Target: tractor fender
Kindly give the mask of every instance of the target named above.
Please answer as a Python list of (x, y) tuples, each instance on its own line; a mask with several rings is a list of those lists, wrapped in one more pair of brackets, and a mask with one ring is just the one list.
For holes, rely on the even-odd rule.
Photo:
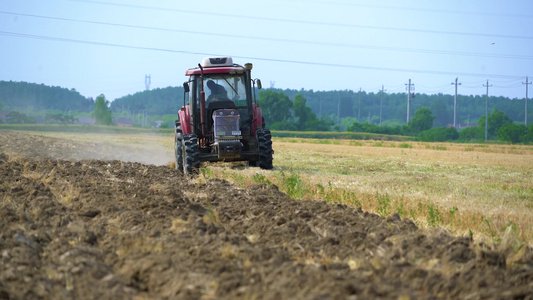
[(257, 130), (263, 128), (263, 121), (261, 107), (260, 109), (259, 105), (253, 104), (254, 120), (253, 122), (252, 135), (255, 135)]
[(183, 106), (178, 113), (178, 117), (180, 121), (181, 125), (182, 133), (185, 134), (190, 134), (192, 133), (190, 113), (190, 107), (188, 106)]

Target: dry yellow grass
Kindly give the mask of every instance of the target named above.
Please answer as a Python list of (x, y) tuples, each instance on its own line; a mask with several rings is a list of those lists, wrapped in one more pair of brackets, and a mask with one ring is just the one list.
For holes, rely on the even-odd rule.
[(283, 190), (299, 198), (340, 202), (361, 207), (365, 210), (384, 215), (399, 212), (402, 216), (412, 218), (420, 227), (441, 227), (461, 235), (473, 234), (475, 239), (501, 242), (507, 228), (518, 240), (533, 244), (533, 146), (524, 146), (405, 142), (349, 141), (322, 141), (288, 138), (274, 139), (275, 159), (275, 171), (265, 171), (254, 168), (230, 168), (228, 164), (210, 164), (204, 172), (214, 177), (226, 178), (245, 186), (258, 182), (277, 184)]

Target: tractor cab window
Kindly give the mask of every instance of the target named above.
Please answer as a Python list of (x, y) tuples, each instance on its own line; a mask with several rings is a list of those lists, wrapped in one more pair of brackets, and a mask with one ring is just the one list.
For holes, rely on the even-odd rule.
[(204, 79), (204, 90), (206, 94), (206, 106), (213, 101), (230, 101), (234, 103), (235, 107), (247, 107), (246, 96), (246, 91), (245, 87), (244, 76), (218, 75), (208, 76)]
[[(206, 121), (209, 128), (212, 126), (213, 122), (212, 116), (215, 111), (219, 109), (236, 109), (239, 113), (241, 126), (246, 126), (251, 122), (246, 94), (246, 83), (244, 75), (216, 74), (206, 74), (203, 80), (206, 103)], [(199, 103), (201, 87), (201, 81), (199, 76), (196, 81), (196, 86), (197, 100), (196, 107), (199, 107)]]

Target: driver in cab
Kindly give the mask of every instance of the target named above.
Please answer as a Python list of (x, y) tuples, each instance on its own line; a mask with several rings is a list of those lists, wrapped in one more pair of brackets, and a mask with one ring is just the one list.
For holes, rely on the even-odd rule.
[(216, 83), (212, 80), (208, 80), (207, 82), (207, 86), (210, 90), (210, 94), (208, 97), (206, 102), (209, 103), (212, 101), (224, 100), (228, 100), (228, 97), (226, 89), (223, 86)]

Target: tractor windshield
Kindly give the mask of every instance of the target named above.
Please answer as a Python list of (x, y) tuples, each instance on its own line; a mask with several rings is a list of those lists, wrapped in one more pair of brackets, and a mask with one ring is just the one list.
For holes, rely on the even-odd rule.
[(206, 94), (206, 105), (213, 101), (232, 101), (236, 107), (247, 107), (246, 96), (245, 82), (244, 76), (240, 75), (239, 76), (227, 75), (207, 75), (204, 79), (204, 90)]

